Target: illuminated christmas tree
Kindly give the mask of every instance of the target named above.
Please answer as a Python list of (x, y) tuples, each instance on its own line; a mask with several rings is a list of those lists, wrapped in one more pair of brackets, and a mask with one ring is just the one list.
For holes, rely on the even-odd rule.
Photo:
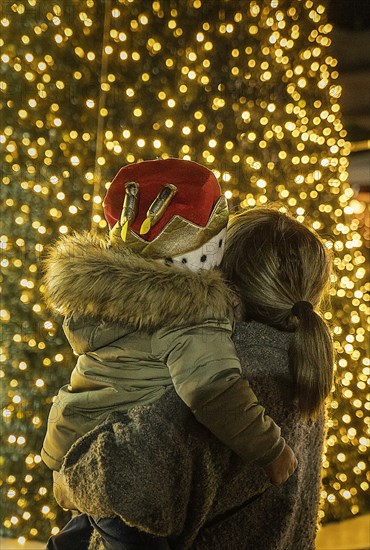
[(323, 522), (366, 512), (366, 452), (365, 425), (368, 420), (365, 395), (370, 363), (365, 356), (366, 305), (365, 260), (357, 221), (352, 215), (353, 192), (346, 182), (349, 147), (341, 120), (337, 62), (330, 54), (330, 25), (326, 19), (325, 7), (316, 0), (181, 1), (107, 0), (25, 0), (1, 3), (2, 52), (1, 87), (3, 106), (0, 139), (4, 152), (2, 180), (3, 227), (1, 232), (2, 262), (5, 283), (1, 311), (3, 346), (1, 351), (5, 445), (2, 460), (2, 501), (5, 505), (4, 536), (44, 539), (63, 525), (68, 517), (57, 506), (52, 497), (50, 472), (42, 464), (39, 455), (52, 396), (67, 380), (75, 361), (60, 330), (61, 320), (53, 317), (43, 306), (40, 262), (46, 245), (62, 234), (91, 227), (103, 233), (107, 225), (102, 216), (102, 200), (112, 177), (123, 164), (145, 159), (173, 156), (195, 160), (214, 169), (234, 210), (278, 200), (300, 220), (311, 224), (334, 250), (336, 269), (332, 292), (332, 310), (325, 313), (333, 329), (337, 354), (339, 384), (331, 399), (327, 450), (324, 462)]

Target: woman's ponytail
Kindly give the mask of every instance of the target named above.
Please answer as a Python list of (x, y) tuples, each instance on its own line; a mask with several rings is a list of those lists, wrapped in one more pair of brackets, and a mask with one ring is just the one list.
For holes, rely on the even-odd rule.
[(283, 331), (294, 332), (289, 352), (289, 363), (293, 386), (293, 391), (303, 418), (314, 418), (320, 411), (324, 401), (331, 389), (333, 370), (333, 344), (327, 324), (315, 310), (325, 297), (329, 286), (332, 260), (331, 255), (315, 232), (276, 208), (256, 208), (240, 213), (233, 217), (229, 225), (224, 258), (221, 266), (226, 279), (240, 296), (244, 319), (261, 322)]
[[(298, 318), (293, 340), (289, 349), (289, 367), (293, 380), (294, 397), (297, 399), (298, 407), (304, 419), (314, 419), (320, 411), (323, 402), (331, 390), (333, 373), (333, 348), (332, 339), (327, 325), (320, 315), (316, 313), (309, 302), (297, 302), (292, 309), (291, 315)], [(309, 304), (309, 308), (303, 304)]]

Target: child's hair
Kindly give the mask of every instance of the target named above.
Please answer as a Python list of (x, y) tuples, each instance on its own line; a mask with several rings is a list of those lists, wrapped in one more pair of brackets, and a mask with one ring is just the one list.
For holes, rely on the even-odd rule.
[(331, 270), (331, 258), (317, 234), (300, 223), (291, 216), (272, 207), (244, 211), (232, 217), (229, 223), (225, 252), (221, 267), (226, 279), (241, 299), (244, 320), (255, 320), (284, 331), (294, 331), (294, 336), (289, 351), (289, 366), (293, 381), (293, 390), (302, 418), (315, 418), (331, 388), (333, 372), (333, 345), (328, 326), (317, 310), (323, 297), (327, 294)]

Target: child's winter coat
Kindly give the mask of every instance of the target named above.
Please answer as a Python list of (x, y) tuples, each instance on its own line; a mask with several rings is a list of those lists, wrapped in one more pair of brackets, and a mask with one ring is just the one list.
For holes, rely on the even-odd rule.
[(285, 444), (279, 429), (259, 404), (247, 381), (241, 377), (241, 368), (231, 339), (232, 326), (229, 320), (230, 308), (227, 289), (219, 272), (202, 270), (197, 272), (164, 265), (158, 261), (145, 258), (127, 249), (114, 250), (104, 241), (86, 234), (62, 238), (49, 255), (46, 265), (46, 293), (51, 306), (65, 316), (64, 330), (78, 359), (69, 383), (60, 390), (52, 406), (42, 453), (43, 460), (51, 469), (59, 470), (63, 458), (75, 441), (104, 421), (112, 411), (126, 412), (136, 405), (147, 405), (158, 400), (171, 385), (200, 422), (243, 459), (266, 465), (279, 455)]

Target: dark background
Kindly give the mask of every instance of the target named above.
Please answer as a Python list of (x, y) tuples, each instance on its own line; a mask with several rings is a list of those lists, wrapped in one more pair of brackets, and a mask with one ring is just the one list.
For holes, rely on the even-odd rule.
[(345, 128), (348, 133), (348, 138), (352, 145), (349, 170), (350, 177), (349, 182), (353, 188), (366, 195), (368, 201), (370, 194), (370, 0), (328, 0), (328, 18), (334, 27), (331, 35), (334, 55), (338, 60), (339, 81), (343, 89), (341, 103)]

